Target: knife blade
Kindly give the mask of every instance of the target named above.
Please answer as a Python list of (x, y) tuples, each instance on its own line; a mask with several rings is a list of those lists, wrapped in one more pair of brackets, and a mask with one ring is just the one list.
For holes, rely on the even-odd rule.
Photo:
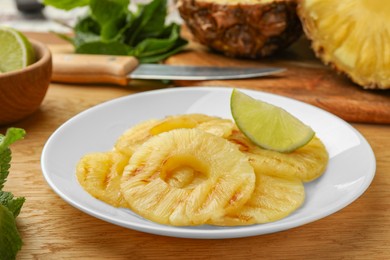
[(177, 66), (158, 64), (140, 64), (135, 57), (129, 56), (95, 55), (85, 54), (53, 54), (53, 64), (52, 81), (56, 82), (73, 83), (107, 83), (121, 85), (127, 85), (131, 79), (187, 80), (240, 79), (266, 76), (275, 74), (283, 71), (286, 69), (274, 67), (261, 68), (251, 67), (222, 67), (200, 66)]

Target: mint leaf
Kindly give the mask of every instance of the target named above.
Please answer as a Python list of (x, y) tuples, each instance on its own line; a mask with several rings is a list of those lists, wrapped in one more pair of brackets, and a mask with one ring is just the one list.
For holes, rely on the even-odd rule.
[[(184, 47), (183, 45), (178, 44), (178, 45), (171, 49), (170, 51), (162, 53), (163, 54), (158, 54), (150, 56), (142, 57), (138, 58), (140, 63), (156, 63), (169, 57), (181, 51)], [(184, 45), (186, 44), (185, 42)]]
[(5, 136), (0, 134), (0, 192), (4, 186), (7, 177), (8, 177), (11, 159), (11, 151), (9, 148), (10, 145), (16, 141), (23, 138), (25, 134), (25, 130), (18, 128), (9, 128), (7, 131)]
[(4, 206), (0, 204), (0, 255), (1, 259), (15, 259), (17, 252), (21, 249), (22, 245), (22, 240), (16, 226), (16, 222), (14, 216), (11, 211)]
[(118, 55), (126, 55), (129, 51), (129, 46), (126, 45), (118, 42), (109, 42), (107, 43), (99, 41), (95, 41), (97, 42), (90, 42), (82, 44), (76, 48), (76, 52), (78, 53), (89, 54), (99, 54)]
[(1, 191), (0, 192), (0, 204), (8, 208), (9, 211), (11, 211), (15, 218), (19, 215), (21, 208), (25, 200), (25, 198), (23, 197), (14, 198), (13, 194), (9, 192)]
[(103, 25), (102, 24), (101, 34), (100, 36), (102, 41), (107, 41), (105, 42), (114, 41), (121, 41), (121, 32), (126, 25), (127, 23), (127, 16), (126, 14), (122, 14), (122, 16), (120, 16), (116, 19), (109, 21)]
[(100, 41), (100, 33), (101, 29), (99, 24), (90, 16), (86, 16), (79, 20), (74, 29), (75, 33), (75, 37), (73, 39), (73, 43), (76, 48), (81, 45), (85, 43)]
[(90, 7), (92, 15), (93, 18), (102, 26), (103, 26), (108, 23), (118, 19), (120, 17), (128, 10), (129, 0), (90, 0)]
[(42, 2), (46, 5), (50, 5), (57, 8), (66, 10), (70, 10), (76, 8), (76, 7), (80, 7), (88, 5), (90, 1), (88, 0), (45, 0)]
[(147, 38), (156, 37), (161, 34), (165, 27), (165, 20), (167, 13), (167, 0), (153, 0), (148, 4), (140, 7), (139, 16), (134, 20), (134, 25), (131, 32), (129, 33), (130, 37), (129, 42), (130, 45), (134, 45), (139, 42)]
[(9, 174), (9, 171), (11, 159), (11, 151), (9, 146), (16, 141), (22, 139), (25, 135), (25, 130), (18, 128), (8, 128), (5, 136), (0, 134), (0, 255), (1, 259), (15, 259), (17, 252), (21, 249), (22, 241), (17, 228), (15, 219), (18, 215), (25, 200), (23, 197), (15, 198), (13, 194), (2, 190)]
[(9, 146), (10, 145), (16, 141), (23, 138), (25, 134), (25, 130), (20, 128), (8, 128), (5, 136), (4, 136), (0, 134), (0, 153), (4, 150), (8, 148)]
[(59, 35), (73, 44), (77, 53), (92, 54), (125, 55), (134, 55), (141, 63), (158, 62), (182, 50), (187, 43), (180, 35), (180, 26), (177, 24), (166, 25), (167, 7), (167, 0), (153, 0), (146, 4), (140, 4), (135, 12), (131, 12), (128, 7), (130, 0), (96, 0), (80, 1), (61, 0), (57, 1), (51, 0), (45, 0), (44, 4), (51, 5), (67, 10), (74, 6), (89, 5), (89, 14), (78, 21), (74, 28), (74, 37), (70, 37), (65, 35)]
[[(5, 181), (8, 176), (9, 172), (11, 157), (11, 151), (10, 149), (6, 149), (1, 152), (0, 153), (0, 192), (4, 186)], [(1, 139), (1, 134), (0, 137)]]
[(169, 51), (176, 47), (176, 45), (180, 39), (180, 27), (174, 24), (167, 28), (169, 28), (170, 34), (168, 38), (167, 37), (159, 38), (148, 38), (139, 43), (136, 47), (135, 50), (136, 55), (140, 58), (150, 57), (151, 56), (155, 55), (159, 55)]

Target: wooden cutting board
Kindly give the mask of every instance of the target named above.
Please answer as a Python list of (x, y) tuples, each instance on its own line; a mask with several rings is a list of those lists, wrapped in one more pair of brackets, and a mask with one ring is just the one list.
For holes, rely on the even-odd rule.
[(195, 43), (191, 43), (188, 51), (173, 56), (166, 61), (167, 64), (176, 65), (230, 66), (247, 67), (245, 66), (257, 67), (274, 66), (286, 68), (286, 71), (276, 76), (272, 76), (260, 78), (235, 80), (191, 81), (174, 81), (175, 85), (182, 86), (221, 86), (245, 88), (268, 92), (289, 97), (309, 103), (328, 111), (350, 122), (390, 124), (390, 90), (364, 90), (350, 81), (346, 76), (337, 74), (336, 72), (325, 66), (316, 58), (310, 48), (310, 43), (304, 38), (302, 38), (287, 50), (272, 58), (253, 60), (235, 59), (226, 57), (220, 54), (214, 53), (203, 47)]

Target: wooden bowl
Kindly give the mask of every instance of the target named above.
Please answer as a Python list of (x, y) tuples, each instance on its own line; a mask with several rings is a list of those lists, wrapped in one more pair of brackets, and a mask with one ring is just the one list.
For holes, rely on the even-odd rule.
[(39, 42), (30, 39), (36, 54), (36, 62), (23, 69), (15, 71), (0, 74), (0, 125), (4, 125), (16, 122), (30, 115), (39, 108), (46, 94), (50, 82), (52, 70), (52, 65), (51, 54), (47, 46)]

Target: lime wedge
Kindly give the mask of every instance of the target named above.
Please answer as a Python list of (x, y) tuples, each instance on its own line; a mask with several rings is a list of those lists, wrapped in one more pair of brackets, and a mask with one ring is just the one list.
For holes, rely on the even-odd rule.
[(234, 89), (231, 96), (231, 112), (235, 122), (242, 133), (254, 143), (259, 146), (265, 149), (281, 152), (291, 152), (307, 144), (313, 137), (315, 133), (311, 128), (285, 110), (279, 107), (273, 105), (253, 98), (235, 89)]
[(35, 54), (31, 44), (25, 36), (21, 33), (14, 29), (6, 27), (0, 27), (0, 72), (7, 72), (21, 69), (31, 64), (35, 61)]

